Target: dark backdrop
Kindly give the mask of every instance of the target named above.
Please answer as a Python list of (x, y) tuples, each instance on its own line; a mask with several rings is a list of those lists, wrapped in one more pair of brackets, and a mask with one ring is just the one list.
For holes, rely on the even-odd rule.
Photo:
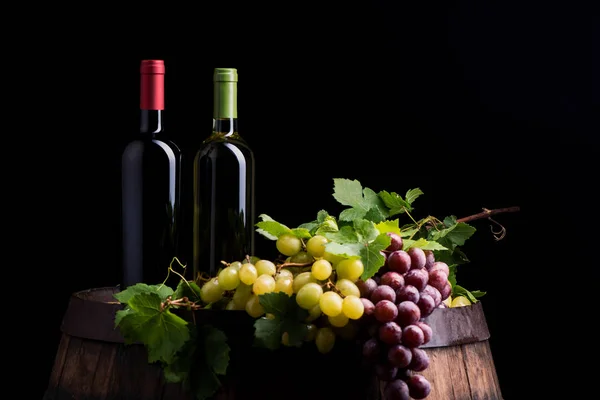
[[(238, 67), (240, 130), (257, 156), (257, 210), (291, 226), (313, 219), (320, 208), (340, 212), (332, 196), (334, 177), (355, 179), (375, 190), (405, 191), (418, 186), (426, 193), (417, 202), (416, 215), (466, 216), (487, 208), (521, 206), (521, 212), (496, 216), (508, 231), (504, 240), (494, 242), (487, 220), (472, 223), (479, 231), (464, 247), (472, 262), (459, 270), (459, 278), (466, 287), (489, 292), (483, 299), (499, 380), (506, 400), (533, 398), (532, 393), (559, 391), (547, 378), (557, 376), (568, 356), (555, 354), (581, 342), (559, 333), (571, 310), (555, 315), (565, 293), (558, 289), (564, 268), (578, 268), (581, 252), (562, 253), (593, 202), (590, 182), (597, 174), (598, 140), (590, 117), (591, 101), (587, 44), (583, 41), (581, 21), (560, 10), (539, 9), (513, 1), (494, 5), (463, 1), (399, 4), (404, 2), (278, 3), (274, 6), (225, 3), (180, 7), (163, 5), (132, 13), (117, 7), (80, 10), (51, 10), (58, 16), (39, 38), (41, 51), (54, 57), (42, 61), (52, 77), (47, 92), (61, 104), (46, 103), (53, 117), (42, 160), (54, 178), (48, 191), (51, 211), (39, 235), (46, 238), (38, 255), (48, 266), (39, 275), (59, 288), (48, 295), (53, 305), (47, 315), (35, 379), (40, 396), (46, 386), (58, 342), (60, 323), (70, 292), (119, 282), (119, 160), (124, 145), (137, 131), (139, 60), (146, 58), (166, 59), (167, 130), (190, 160), (198, 143), (210, 133), (212, 118), (212, 70), (216, 67)], [(259, 252), (272, 253), (274, 246), (260, 239)]]

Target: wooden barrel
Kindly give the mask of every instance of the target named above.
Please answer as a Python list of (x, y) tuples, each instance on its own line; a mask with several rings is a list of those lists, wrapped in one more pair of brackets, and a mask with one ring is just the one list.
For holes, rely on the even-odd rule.
[[(117, 288), (97, 288), (74, 293), (71, 297), (61, 325), (62, 333), (44, 400), (195, 400), (178, 384), (166, 383), (159, 365), (148, 364), (146, 349), (140, 344), (126, 345), (118, 330), (114, 328), (115, 312), (123, 307), (112, 297)], [(378, 384), (362, 361), (360, 348), (355, 341), (338, 341), (331, 354), (323, 355), (316, 351), (315, 346), (283, 347), (275, 352), (253, 346), (253, 320), (243, 311), (214, 312), (196, 311), (196, 322), (209, 322), (224, 331), (231, 349), (227, 376), (222, 379), (222, 387), (214, 400), (280, 399), (293, 400), (342, 398), (346, 400), (382, 400), (383, 384)], [(489, 334), (480, 304), (472, 306), (452, 309), (437, 309), (427, 320), (434, 330), (434, 335), (426, 350), (431, 360), (430, 366), (423, 374), (431, 381), (433, 388), (427, 400), (502, 400), (488, 342)]]
[[(503, 400), (489, 342), (490, 336), (481, 301), (469, 306), (452, 308), (437, 309), (424, 320), (432, 327), (433, 335), (431, 341), (423, 346), (430, 359), (430, 365), (426, 370), (420, 373), (430, 381), (432, 389), (426, 400)], [(382, 390), (386, 384), (381, 384)]]

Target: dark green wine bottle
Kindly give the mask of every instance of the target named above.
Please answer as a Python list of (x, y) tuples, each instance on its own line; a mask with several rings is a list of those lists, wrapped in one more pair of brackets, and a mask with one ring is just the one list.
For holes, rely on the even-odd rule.
[(238, 76), (236, 68), (215, 68), (213, 78), (214, 86), (213, 127), (212, 134), (203, 141), (194, 158), (193, 197), (194, 206), (193, 221), (193, 271), (195, 280), (201, 274), (215, 276), (219, 268), (224, 267), (223, 262), (241, 261), (247, 256), (252, 256), (254, 252), (255, 208), (255, 161), (253, 152), (238, 132), (237, 87), (238, 83)]

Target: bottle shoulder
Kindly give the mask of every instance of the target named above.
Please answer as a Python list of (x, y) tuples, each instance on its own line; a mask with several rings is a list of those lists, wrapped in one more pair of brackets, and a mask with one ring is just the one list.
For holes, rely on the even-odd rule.
[(123, 157), (138, 156), (156, 154), (162, 154), (168, 157), (177, 159), (181, 157), (182, 152), (178, 145), (167, 139), (147, 138), (149, 139), (143, 139), (135, 139), (126, 144), (123, 150)]
[(251, 151), (249, 144), (237, 133), (229, 135), (220, 133), (214, 133), (207, 138), (201, 143), (200, 148), (204, 148), (212, 146), (219, 146), (234, 145), (238, 147), (246, 149), (249, 151)]

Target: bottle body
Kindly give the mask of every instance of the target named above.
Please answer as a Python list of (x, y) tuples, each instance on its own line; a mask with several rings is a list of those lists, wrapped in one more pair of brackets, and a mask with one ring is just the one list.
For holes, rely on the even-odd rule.
[(124, 149), (121, 162), (122, 204), (122, 289), (137, 283), (161, 284), (167, 276), (169, 265), (178, 252), (180, 213), (181, 167), (181, 150), (171, 141), (164, 138), (162, 101), (144, 102), (143, 98), (149, 92), (154, 96), (162, 96), (162, 88), (156, 88), (157, 83), (143, 76), (142, 81), (142, 99), (140, 113), (140, 132)]
[[(194, 205), (193, 224), (193, 262), (194, 280), (201, 274), (215, 276), (219, 268), (223, 267), (222, 261), (228, 262), (241, 261), (247, 256), (254, 255), (255, 205), (255, 161), (253, 152), (247, 143), (238, 133), (237, 122), (236, 87), (231, 87), (230, 82), (225, 82), (226, 87), (222, 87), (222, 82), (215, 81), (215, 98), (213, 126), (213, 134), (202, 143), (195, 156), (193, 166), (194, 177), (193, 192)], [(235, 77), (237, 84), (237, 73)]]

